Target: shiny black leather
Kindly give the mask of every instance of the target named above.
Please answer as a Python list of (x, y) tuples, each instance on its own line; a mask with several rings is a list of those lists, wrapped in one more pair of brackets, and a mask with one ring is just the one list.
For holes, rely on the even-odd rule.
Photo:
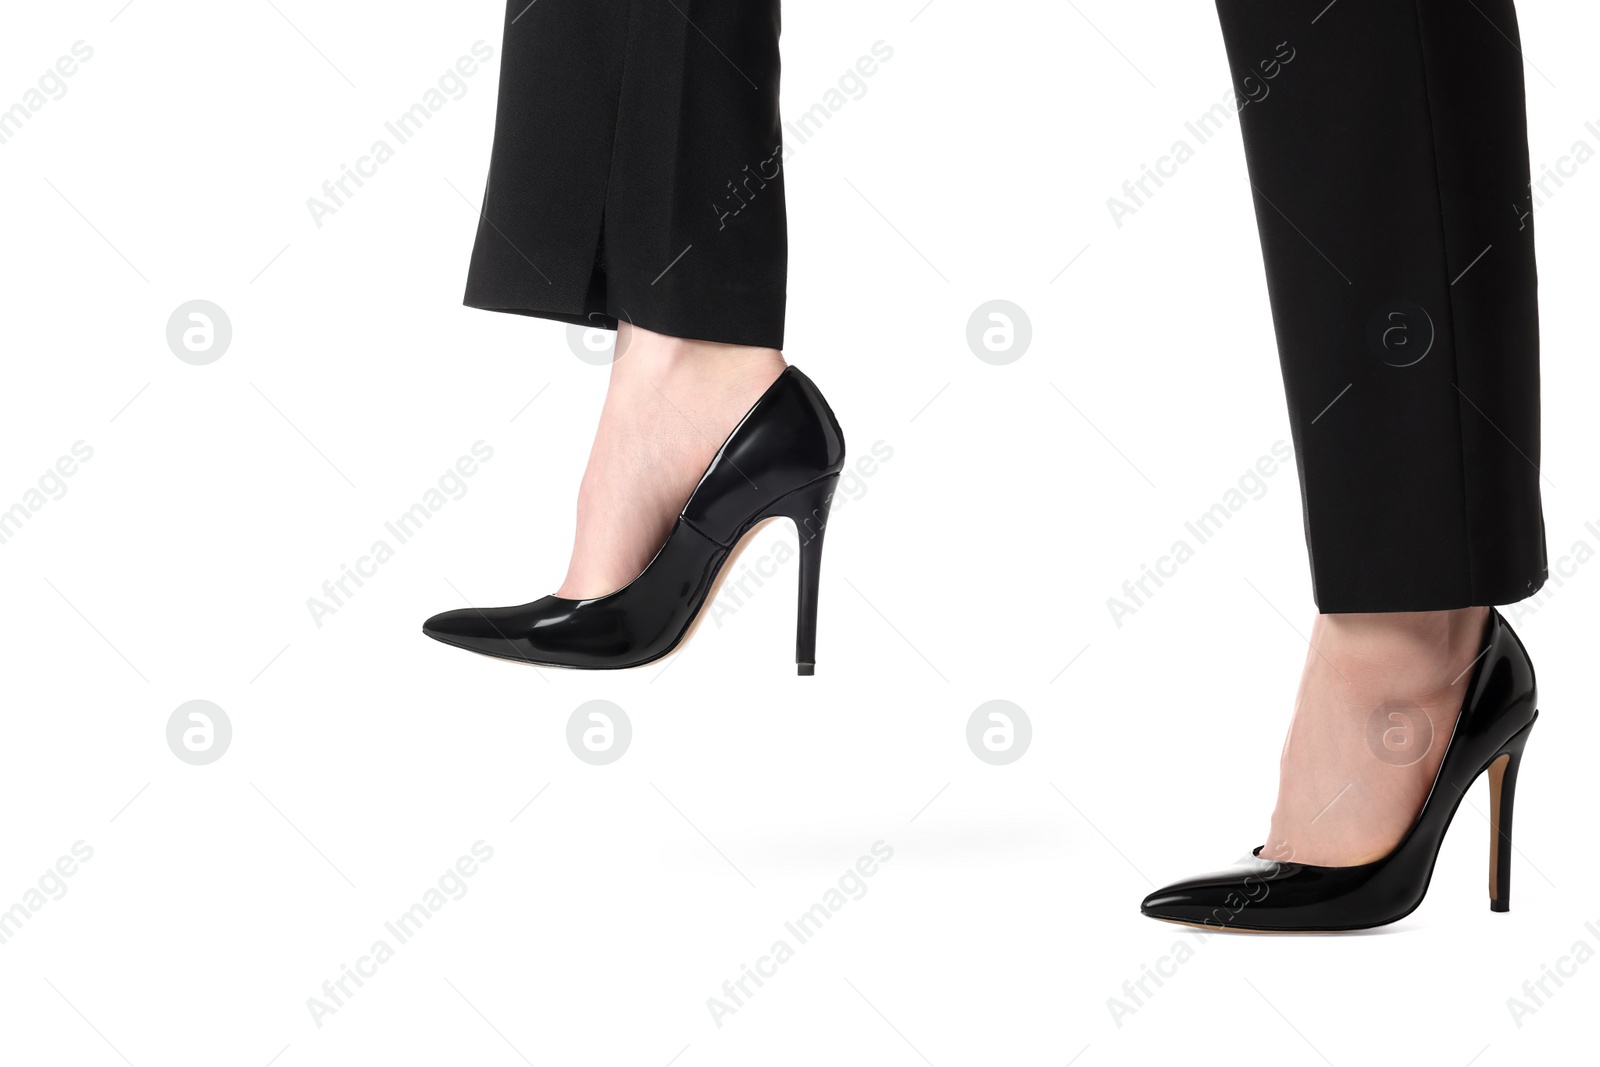
[(720, 545), (731, 546), (757, 515), (779, 498), (821, 478), (838, 474), (844, 465), (845, 449), (843, 435), (822, 394), (804, 374), (790, 366), (757, 403), (731, 435), (708, 468), (680, 515), (683, 520)]
[(788, 517), (796, 524), (800, 541), (800, 583), (797, 658), (801, 674), (812, 674), (820, 554), (832, 496), (846, 454), (842, 430), (819, 390), (803, 373), (789, 366), (738, 424), (707, 468), (658, 553), (635, 580), (617, 592), (583, 601), (549, 596), (518, 607), (456, 609), (431, 617), (423, 626), (424, 633), (444, 643), (488, 655), (545, 666), (614, 670), (646, 664), (673, 651), (688, 633), (737, 541), (765, 518)]
[(1537, 716), (1536, 682), (1532, 664), (1522, 644), (1499, 613), (1491, 610), (1485, 633), (1485, 650), (1476, 665), (1460, 714), (1433, 787), (1409, 833), (1389, 855), (1372, 863), (1346, 867), (1325, 867), (1263, 859), (1258, 846), (1252, 857), (1224, 870), (1176, 882), (1147, 896), (1141, 912), (1154, 918), (1215, 928), (1286, 931), (1330, 931), (1369, 928), (1394, 922), (1411, 913), (1423, 900), (1444, 835), (1468, 787), (1501, 756), (1510, 756), (1507, 783), (1500, 788), (1498, 824), (1502, 848), (1491, 851), (1491, 864), (1500, 863), (1490, 880), (1492, 910), (1508, 909), (1511, 793), (1523, 746)]

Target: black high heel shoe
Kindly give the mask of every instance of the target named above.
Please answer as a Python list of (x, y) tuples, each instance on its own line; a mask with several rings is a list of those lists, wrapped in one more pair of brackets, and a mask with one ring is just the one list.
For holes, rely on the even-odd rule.
[(1492, 911), (1509, 911), (1514, 791), (1523, 750), (1538, 714), (1534, 671), (1526, 650), (1500, 614), (1492, 609), (1485, 629), (1484, 650), (1477, 661), (1458, 720), (1433, 786), (1412, 828), (1391, 853), (1373, 863), (1344, 867), (1324, 867), (1262, 859), (1259, 846), (1248, 859), (1227, 870), (1174, 883), (1147, 896), (1140, 910), (1152, 918), (1204, 927), (1259, 931), (1340, 931), (1381, 926), (1404, 918), (1420, 905), (1428, 887), (1440, 845), (1465, 792), (1485, 770), (1490, 775), (1491, 817), (1489, 891)]
[(591, 669), (618, 669), (643, 665), (669, 654), (687, 637), (704, 605), (713, 597), (718, 576), (739, 541), (760, 522), (776, 517), (793, 520), (799, 537), (799, 584), (796, 656), (799, 675), (814, 674), (818, 590), (823, 537), (845, 452), (842, 430), (819, 390), (806, 376), (791, 366), (778, 377), (737, 426), (708, 466), (660, 550), (641, 574), (624, 588), (602, 597), (578, 600), (549, 596), (518, 607), (457, 609), (437, 615), (424, 622), (423, 633), (441, 642), (483, 654), (545, 666)]

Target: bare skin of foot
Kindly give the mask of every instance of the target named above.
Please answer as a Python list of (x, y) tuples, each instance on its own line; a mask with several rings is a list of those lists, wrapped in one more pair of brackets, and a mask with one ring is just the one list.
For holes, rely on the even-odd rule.
[(1279, 796), (1261, 858), (1326, 866), (1347, 866), (1372, 862), (1391, 852), (1410, 829), (1432, 786), (1459, 713), (1478, 656), (1489, 608), (1480, 607), (1440, 612), (1323, 615), (1316, 619), (1291, 727), (1281, 755)]
[(728, 435), (786, 366), (780, 351), (673, 338), (623, 323), (620, 330), (606, 398), (579, 494), (575, 543), (566, 577), (556, 596), (582, 600), (612, 593), (637, 578), (663, 544), (679, 512)]

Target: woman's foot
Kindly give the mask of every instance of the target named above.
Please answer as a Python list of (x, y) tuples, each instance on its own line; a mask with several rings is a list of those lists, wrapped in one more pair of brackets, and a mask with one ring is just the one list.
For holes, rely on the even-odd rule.
[(566, 577), (556, 596), (584, 600), (616, 591), (637, 577), (657, 552), (712, 458), (738, 423), (786, 367), (779, 351), (673, 338), (623, 323), (620, 327), (607, 395), (579, 494), (575, 542)]
[(1316, 619), (1292, 723), (1281, 757), (1279, 796), (1261, 858), (1325, 866), (1347, 866), (1370, 862), (1391, 852), (1411, 827), (1434, 782), (1479, 654), (1489, 609), (1480, 607), (1438, 612), (1323, 615)]

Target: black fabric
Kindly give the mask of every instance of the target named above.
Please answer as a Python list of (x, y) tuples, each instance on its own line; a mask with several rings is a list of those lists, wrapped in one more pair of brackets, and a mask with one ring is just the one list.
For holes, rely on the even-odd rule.
[(1240, 114), (1298, 462), (1317, 602), (1323, 613), (1444, 609), (1514, 602), (1535, 593), (1547, 576), (1539, 486), (1538, 323), (1522, 63), (1514, 4), (1504, 0), (1217, 0), (1236, 91), (1245, 103)]
[(619, 320), (677, 337), (782, 348), (787, 250), (779, 108), (779, 0), (510, 0), (507, 8), (496, 132), (480, 227), (469, 270), (465, 301), (470, 306), (614, 328)]

